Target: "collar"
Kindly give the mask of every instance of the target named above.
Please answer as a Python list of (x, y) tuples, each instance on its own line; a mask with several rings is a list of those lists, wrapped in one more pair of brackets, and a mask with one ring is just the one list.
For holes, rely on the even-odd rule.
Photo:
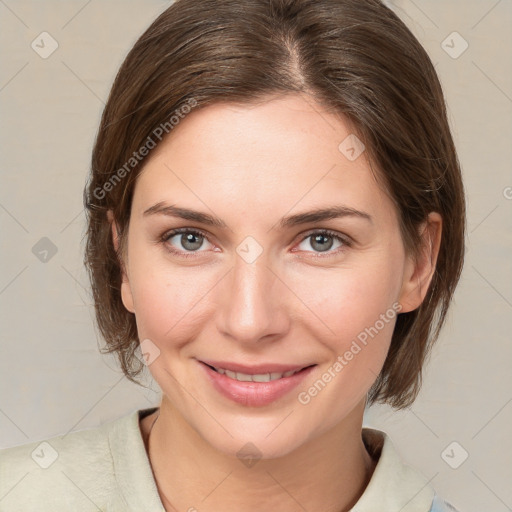
[(123, 510), (137, 512), (143, 510), (147, 512), (165, 512), (157, 488), (155, 480), (144, 444), (140, 427), (140, 419), (154, 412), (159, 407), (153, 407), (146, 409), (140, 409), (114, 422), (108, 436), (110, 448), (113, 460), (115, 477), (118, 488), (118, 497), (112, 499), (118, 500), (111, 504), (111, 511)]
[(378, 461), (369, 483), (356, 505), (352, 508), (350, 512), (372, 512), (378, 510), (384, 510), (388, 512), (429, 512), (434, 496), (434, 492), (426, 478), (411, 467), (403, 463), (387, 434), (381, 431), (369, 428), (363, 428), (362, 432), (363, 440), (371, 456)]
[[(434, 496), (434, 492), (426, 478), (418, 472), (402, 462), (390, 439), (384, 432), (369, 428), (363, 428), (362, 432), (363, 440), (371, 456), (378, 460), (370, 481), (363, 494), (350, 512), (372, 512), (383, 509), (387, 512), (429, 512)], [(112, 504), (112, 510), (124, 510), (136, 512), (143, 510), (147, 512), (165, 512), (159, 496), (155, 480), (143, 441), (139, 423), (142, 418), (156, 411), (158, 407), (137, 410), (113, 423), (108, 436), (119, 494), (119, 503)]]

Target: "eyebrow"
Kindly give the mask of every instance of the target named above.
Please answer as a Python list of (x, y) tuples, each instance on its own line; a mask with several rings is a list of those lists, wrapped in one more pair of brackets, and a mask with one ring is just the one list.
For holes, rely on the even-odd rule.
[[(353, 217), (363, 219), (372, 223), (373, 219), (368, 213), (346, 206), (332, 206), (334, 207), (319, 208), (285, 217), (284, 217), (277, 223), (279, 229), (283, 229), (293, 227), (298, 225), (346, 217)], [(227, 224), (219, 218), (209, 214), (173, 205), (169, 205), (164, 202), (159, 202), (144, 211), (143, 216), (158, 215), (162, 215), (194, 221), (205, 225), (223, 228), (227, 228)]]

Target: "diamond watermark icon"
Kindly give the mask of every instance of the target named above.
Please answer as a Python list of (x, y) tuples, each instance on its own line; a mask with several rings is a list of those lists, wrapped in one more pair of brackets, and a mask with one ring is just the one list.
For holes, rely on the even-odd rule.
[(453, 441), (442, 451), (441, 456), (444, 461), (453, 469), (456, 469), (462, 465), (466, 460), (470, 454), (457, 442)]
[(44, 441), (37, 446), (31, 453), (31, 457), (41, 468), (46, 469), (52, 465), (58, 457), (58, 453), (48, 442)]
[(156, 344), (149, 339), (144, 339), (137, 348), (134, 353), (137, 358), (147, 366), (151, 364), (158, 358), (160, 354), (160, 350)]
[(32, 248), (32, 252), (42, 263), (46, 263), (51, 260), (57, 252), (57, 247), (48, 237), (42, 237)]
[(263, 251), (263, 247), (251, 236), (247, 236), (237, 247), (236, 251), (242, 258), (247, 263), (252, 263), (261, 255)]
[(59, 45), (57, 41), (47, 32), (43, 31), (31, 42), (31, 47), (41, 58), (46, 59), (49, 57), (58, 49)]
[(447, 36), (442, 42), (441, 45), (442, 49), (453, 59), (457, 59), (466, 51), (469, 46), (468, 42), (462, 37), (460, 33), (454, 31)]
[(354, 161), (365, 151), (365, 146), (363, 142), (354, 134), (350, 134), (339, 144), (338, 148), (341, 153), (350, 161)]
[(252, 443), (248, 442), (237, 452), (237, 456), (242, 463), (248, 468), (251, 468), (261, 459), (262, 455), (261, 451)]

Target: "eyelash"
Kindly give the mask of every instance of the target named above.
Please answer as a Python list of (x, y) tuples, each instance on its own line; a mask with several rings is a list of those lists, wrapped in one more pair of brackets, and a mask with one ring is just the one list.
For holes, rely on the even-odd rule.
[[(185, 258), (191, 258), (198, 257), (197, 254), (203, 251), (179, 251), (169, 247), (168, 242), (174, 235), (185, 233), (189, 233), (203, 237), (208, 240), (207, 234), (195, 228), (178, 228), (164, 233), (160, 238), (160, 242), (163, 243), (167, 250), (174, 255)], [(343, 245), (334, 251), (328, 251), (324, 254), (320, 253), (315, 253), (315, 258), (324, 258), (339, 254), (347, 248), (351, 247), (352, 243), (351, 239), (336, 232), (326, 229), (319, 229), (317, 230), (313, 230), (305, 234), (298, 244), (315, 235), (324, 235), (335, 239), (343, 244)]]

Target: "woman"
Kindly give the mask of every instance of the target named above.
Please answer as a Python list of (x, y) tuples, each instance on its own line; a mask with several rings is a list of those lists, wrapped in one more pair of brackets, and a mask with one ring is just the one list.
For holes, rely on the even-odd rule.
[(189, 510), (416, 512), (453, 510), (419, 473), (402, 463), (385, 432), (362, 428), (364, 408), (377, 401), (401, 408), (411, 405), (419, 391), (423, 362), (442, 325), (461, 271), (464, 251), (465, 208), (461, 174), (447, 120), (442, 90), (427, 53), (395, 14), (377, 0), (178, 0), (160, 15), (136, 43), (120, 68), (103, 114), (93, 153), (91, 176), (84, 195), (89, 218), (85, 261), (90, 273), (98, 325), (110, 351), (117, 354), (125, 375), (133, 381), (146, 365), (163, 392), (161, 406), (137, 411), (100, 427), (4, 450), (0, 456), (2, 510)]

